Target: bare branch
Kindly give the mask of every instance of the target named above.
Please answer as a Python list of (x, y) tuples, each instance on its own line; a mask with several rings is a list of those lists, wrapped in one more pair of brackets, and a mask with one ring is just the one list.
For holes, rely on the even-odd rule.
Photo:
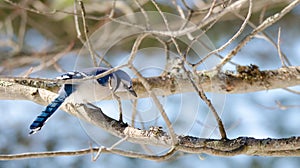
[(145, 159), (150, 160), (161, 161), (169, 159), (176, 151), (175, 148), (169, 149), (171, 150), (162, 155), (148, 155), (127, 151), (125, 151), (117, 149), (111, 149), (103, 147), (97, 148), (99, 147), (93, 147), (95, 148), (90, 148), (78, 150), (70, 151), (60, 151), (40, 152), (35, 152), (18, 154), (2, 155), (0, 155), (0, 160), (16, 160), (20, 159), (41, 158), (51, 157), (66, 156), (78, 156), (87, 154), (91, 154), (100, 150), (101, 150), (102, 153), (111, 153), (120, 155), (128, 157)]
[(279, 57), (281, 61), (281, 65), (284, 67), (288, 67), (287, 66), (284, 60), (285, 57), (282, 55), (281, 47), (280, 43), (281, 45), (281, 27), (279, 27), (278, 31), (277, 46), (277, 50)]
[(217, 65), (217, 69), (219, 69), (223, 67), (227, 62), (231, 60), (242, 47), (246, 45), (245, 44), (257, 34), (260, 32), (261, 32), (267, 28), (268, 27), (272, 25), (276, 22), (280, 20), (282, 17), (288, 13), (296, 6), (300, 3), (300, 0), (296, 0), (294, 1), (293, 1), (282, 10), (279, 12), (271, 16), (266, 19), (257, 27), (245, 38), (227, 55), (222, 59), (221, 63)]
[(248, 13), (242, 24), (237, 32), (225, 43), (217, 49), (212, 51), (205, 56), (206, 57), (207, 57), (215, 53), (217, 53), (223, 50), (235, 40), (242, 32), (245, 28), (251, 16), (252, 12), (252, 4), (253, 6), (252, 0), (249, 0), (249, 8)]
[[(257, 68), (247, 73), (240, 71), (240, 73), (224, 72), (217, 73), (214, 71), (197, 71), (197, 76), (205, 92), (222, 93), (230, 94), (239, 93), (245, 93), (289, 87), (300, 85), (300, 67), (284, 67), (274, 70), (259, 71)], [(19, 100), (23, 100), (35, 92), (37, 88), (43, 88), (47, 90), (57, 92), (61, 81), (50, 79), (28, 78), (13, 77), (9, 78), (5, 77), (0, 77), (0, 99), (3, 100), (12, 99)], [(178, 93), (190, 92), (194, 92), (194, 89), (190, 83), (185, 78), (178, 76), (171, 76), (165, 75), (163, 76), (145, 78), (152, 89), (157, 88), (165, 91), (163, 92), (156, 92), (154, 91), (157, 96), (163, 95), (165, 96)], [(134, 89), (137, 93), (139, 98), (145, 97), (149, 96), (141, 81), (138, 79), (133, 79), (133, 83)], [(120, 93), (116, 94), (122, 99), (128, 98), (127, 93)], [(25, 93), (27, 89), (28, 93)]]
[(84, 3), (80, 0), (75, 0), (74, 5), (74, 12), (77, 13), (77, 9), (76, 2), (80, 5), (82, 21), (84, 34), (85, 39), (85, 43), (83, 40), (81, 36), (81, 34), (78, 23), (78, 19), (77, 15), (74, 15), (76, 28), (78, 34), (77, 36), (81, 41), (82, 43), (86, 45), (89, 51), (91, 57), (93, 61), (93, 65), (96, 66), (98, 65), (96, 59), (95, 52), (91, 44), (90, 39), (88, 35), (89, 30), (87, 25), (86, 22), (86, 17), (85, 19), (86, 14), (85, 7), (84, 8)]

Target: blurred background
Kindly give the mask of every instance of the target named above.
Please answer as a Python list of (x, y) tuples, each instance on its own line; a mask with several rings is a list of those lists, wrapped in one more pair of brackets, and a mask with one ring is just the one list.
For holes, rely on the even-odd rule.
[[(73, 1), (68, 0), (58, 1), (37, 1), (31, 0), (9, 1), (0, 1), (0, 76), (23, 76), (30, 72), (30, 77), (53, 78), (67, 71), (91, 66), (91, 60), (81, 42), (77, 38), (73, 14)], [(39, 133), (28, 137), (29, 126), (35, 117), (45, 108), (30, 101), (0, 100), (0, 154), (13, 154), (31, 152), (75, 150), (100, 145), (109, 146), (111, 136), (100, 129), (96, 129), (68, 114), (59, 110), (47, 123)], [(300, 99), (299, 94), (289, 92), (282, 89), (276, 89), (244, 94), (231, 94), (225, 95), (213, 93), (207, 93), (220, 113), (226, 128), (229, 138), (244, 136), (259, 138), (280, 138), (294, 136), (299, 136), (300, 123), (299, 118)], [(249, 156), (219, 157), (202, 154), (185, 154), (177, 158), (163, 162), (157, 162), (138, 159), (128, 158), (112, 154), (102, 154), (97, 161), (91, 162), (92, 155), (17, 160), (11, 161), (0, 161), (0, 167), (85, 167), (184, 167), (218, 167), (222, 168), (237, 167), (297, 167), (300, 163), (300, 159), (295, 157), (267, 157)], [(187, 134), (207, 138), (218, 138), (216, 126), (205, 105), (194, 93), (184, 93), (159, 98), (167, 112), (177, 112), (169, 114), (176, 130), (180, 134)], [(100, 46), (97, 51), (104, 55), (112, 66), (116, 66), (126, 63), (136, 36), (122, 40), (112, 46), (107, 45), (107, 50), (99, 49), (106, 43), (111, 44), (112, 34), (104, 31), (115, 28), (115, 24), (108, 26), (111, 21), (109, 17), (113, 5), (111, 1), (90, 0), (84, 2), (87, 15), (87, 23), (92, 41)], [(300, 66), (300, 21), (300, 7), (298, 6), (276, 23), (264, 31), (272, 40), (277, 41), (278, 29), (281, 28), (281, 49), (293, 66)], [(261, 70), (276, 69), (281, 68), (281, 62), (276, 48), (264, 37), (257, 36), (248, 43), (237, 55), (232, 61), (241, 65), (257, 64)], [(161, 75), (166, 65), (163, 46), (151, 38), (144, 41), (135, 59), (134, 64), (145, 77)], [(243, 21), (232, 14), (227, 14), (205, 32), (206, 36), (200, 39), (205, 40), (209, 46), (218, 48), (230, 39), (240, 27)], [(187, 6), (197, 12), (191, 21), (196, 22), (205, 16), (212, 1), (191, 1), (156, 1), (160, 8), (165, 12), (178, 15), (176, 3), (187, 13), (192, 10), (186, 9)], [(290, 1), (258, 1), (254, 1), (253, 14), (250, 21), (257, 25), (265, 18), (283, 9)], [(157, 110), (149, 98), (139, 100), (137, 108), (144, 118), (137, 119), (137, 124), (143, 122), (150, 126), (156, 124), (160, 125)], [(141, 11), (135, 1), (117, 1), (114, 13), (114, 18)], [(252, 29), (248, 25), (240, 36), (220, 54), (224, 56), (240, 42)], [(138, 1), (140, 6), (147, 11), (156, 11), (155, 5), (148, 1)], [(109, 109), (115, 108), (116, 102), (101, 102), (96, 105)], [(247, 4), (237, 12), (245, 17), (247, 13)], [(131, 112), (125, 115), (125, 121), (130, 122)], [(226, 70), (235, 71), (235, 66), (229, 65)], [(124, 108), (131, 108), (132, 101), (128, 101)], [(134, 78), (134, 74), (125, 68), (124, 70)], [(300, 86), (290, 88), (299, 92)], [(28, 10), (35, 9), (43, 12), (39, 14), (35, 11)], [(116, 118), (118, 113), (108, 115)], [(201, 69), (213, 66), (206, 64)], [(192, 56), (202, 57), (197, 53)], [(217, 6), (214, 12), (218, 12)], [(120, 27), (117, 31), (123, 31)]]

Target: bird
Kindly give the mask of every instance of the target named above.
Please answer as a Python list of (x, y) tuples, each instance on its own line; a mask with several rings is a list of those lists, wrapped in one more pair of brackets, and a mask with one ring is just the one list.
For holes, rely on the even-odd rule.
[[(58, 93), (58, 95), (35, 119), (30, 126), (30, 130), (29, 135), (34, 134), (41, 130), (41, 129), (47, 121), (68, 98), (71, 102), (78, 103), (93, 102), (104, 99), (105, 97), (109, 96), (113, 93), (121, 91), (127, 91), (137, 98), (137, 95), (133, 88), (132, 80), (128, 74), (121, 69), (104, 76), (97, 79), (90, 79), (84, 80), (77, 82), (63, 84)], [(80, 71), (71, 71), (61, 75), (56, 79), (64, 80), (81, 79), (89, 77), (93, 77), (105, 72), (109, 70), (109, 68), (99, 67), (94, 67), (92, 68), (84, 69)], [(121, 113), (119, 120), (122, 121)]]

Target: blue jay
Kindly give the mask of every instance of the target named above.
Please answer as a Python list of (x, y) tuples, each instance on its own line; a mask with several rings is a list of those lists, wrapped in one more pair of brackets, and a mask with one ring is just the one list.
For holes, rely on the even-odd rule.
[[(92, 102), (94, 101), (103, 99), (106, 97), (110, 96), (112, 92), (123, 91), (127, 91), (133, 95), (133, 96), (137, 97), (137, 95), (133, 89), (131, 79), (128, 74), (121, 70), (118, 70), (105, 76), (97, 79), (92, 79), (70, 84), (64, 84), (59, 91), (58, 97), (53, 100), (41, 113), (33, 122), (30, 126), (31, 130), (29, 134), (34, 134), (40, 130), (45, 123), (50, 117), (63, 103), (68, 98), (71, 102), (80, 103)], [(64, 74), (56, 78), (59, 79), (66, 80), (77, 79), (81, 79), (87, 77), (95, 76), (104, 72), (108, 70), (107, 68), (99, 67), (94, 67), (96, 68), (91, 68), (80, 71), (75, 71)], [(122, 120), (121, 116), (119, 120), (123, 121)]]

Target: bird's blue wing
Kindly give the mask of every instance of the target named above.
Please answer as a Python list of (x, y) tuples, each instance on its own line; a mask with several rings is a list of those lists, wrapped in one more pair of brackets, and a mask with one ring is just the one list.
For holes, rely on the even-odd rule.
[(60, 97), (60, 96), (55, 99), (46, 107), (44, 111), (42, 111), (40, 115), (36, 117), (36, 118), (30, 126), (31, 131), (30, 132), (29, 134), (33, 134), (40, 130), (45, 123), (50, 117), (60, 106), (64, 101), (65, 99), (64, 97)]
[[(65, 100), (65, 99), (73, 93), (76, 89), (77, 84), (64, 84), (60, 90), (59, 92), (59, 96), (52, 101), (41, 113), (40, 115), (36, 117), (36, 118), (30, 126), (31, 131), (30, 132), (29, 134), (33, 134), (39, 131), (45, 123), (52, 115), (61, 105)], [(66, 80), (75, 79), (79, 79), (83, 78), (87, 76), (85, 73), (79, 72), (69, 72), (65, 74), (64, 74), (57, 78), (58, 79)]]

